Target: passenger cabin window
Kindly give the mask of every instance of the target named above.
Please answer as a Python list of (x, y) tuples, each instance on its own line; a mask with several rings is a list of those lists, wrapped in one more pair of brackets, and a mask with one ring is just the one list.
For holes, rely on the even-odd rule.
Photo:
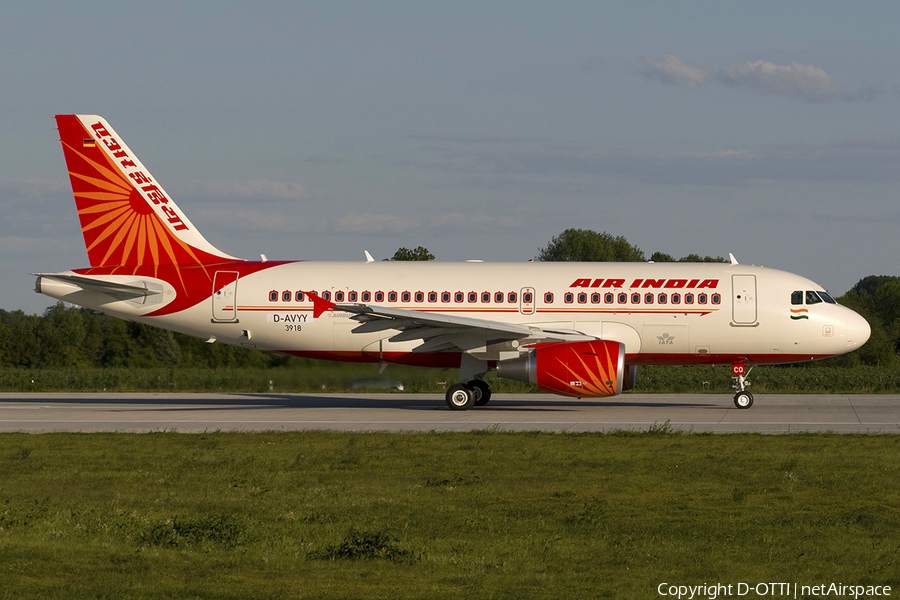
[(364, 291), (362, 294), (361, 298), (363, 302), (370, 302), (371, 300), (371, 293), (368, 291)]
[(690, 293), (686, 293), (684, 297), (684, 302), (687, 304), (693, 304), (694, 302), (694, 295)]
[(507, 298), (509, 303), (516, 303), (517, 301), (517, 295), (515, 292), (512, 292), (508, 293)]
[(817, 304), (822, 302), (822, 300), (819, 296), (815, 291), (806, 291), (805, 296), (806, 294), (806, 304), (809, 305)]
[(300, 291), (295, 292), (295, 300), (298, 302), (302, 302), (304, 299), (304, 293)]
[(496, 292), (494, 296), (496, 304), (497, 303), (503, 303), (504, 299), (504, 293), (502, 292)]
[(678, 293), (673, 293), (671, 296), (671, 302), (674, 304), (680, 304), (681, 300), (681, 295)]
[(469, 303), (473, 303), (477, 302), (478, 296), (476, 292), (469, 292), (468, 295), (468, 301)]
[(649, 293), (645, 294), (645, 303), (648, 304), (653, 304), (654, 302), (654, 296), (652, 293)]
[(631, 297), (632, 303), (635, 304), (640, 304), (641, 298), (640, 294), (638, 293), (633, 293)]
[(573, 303), (574, 299), (574, 295), (570, 292), (564, 295), (564, 299), (565, 303)]
[(428, 301), (431, 303), (436, 303), (437, 301), (437, 293), (433, 291), (428, 293)]
[(344, 299), (344, 293), (343, 291), (339, 291), (335, 293), (335, 301), (338, 302), (342, 302)]
[(553, 302), (553, 297), (554, 299), (553, 293), (549, 292), (547, 292), (546, 294), (545, 292), (544, 300), (545, 304), (552, 304)]
[(415, 300), (418, 304), (424, 301), (424, 293), (419, 291), (415, 293)]
[(388, 301), (393, 303), (397, 301), (398, 296), (397, 292), (393, 291), (392, 291), (388, 293)]
[(348, 301), (351, 302), (356, 302), (358, 297), (358, 296), (356, 291), (352, 291), (348, 293)]
[(274, 290), (269, 292), (269, 301), (274, 302), (278, 300), (278, 291)]
[(626, 304), (627, 302), (627, 294), (623, 292), (618, 294), (618, 303), (621, 304)]
[(449, 303), (451, 299), (451, 294), (448, 292), (443, 292), (441, 296), (441, 301), (444, 303)]
[(596, 304), (600, 303), (600, 294), (598, 293), (593, 293), (591, 296), (591, 303)]
[(481, 299), (482, 303), (490, 303), (491, 299), (491, 294), (488, 292), (483, 292), (481, 295)]
[(321, 296), (323, 300), (330, 301), (331, 299), (331, 293), (328, 291), (324, 291)]
[(375, 301), (378, 302), (383, 302), (384, 300), (384, 292), (378, 290), (375, 294)]
[(456, 292), (454, 296), (454, 298), (455, 302), (460, 303), (464, 301), (465, 297), (464, 293), (460, 292)]
[(411, 298), (410, 292), (407, 291), (403, 291), (401, 296), (402, 302), (406, 303), (410, 302), (410, 298)]
[(667, 295), (664, 293), (660, 293), (658, 297), (658, 302), (661, 304), (666, 304), (667, 302)]
[(284, 291), (282, 295), (282, 300), (285, 302), (289, 302), (291, 301), (292, 293), (289, 291)]
[(613, 294), (608, 292), (604, 296), (604, 303), (609, 304), (613, 303), (614, 299), (614, 295)]

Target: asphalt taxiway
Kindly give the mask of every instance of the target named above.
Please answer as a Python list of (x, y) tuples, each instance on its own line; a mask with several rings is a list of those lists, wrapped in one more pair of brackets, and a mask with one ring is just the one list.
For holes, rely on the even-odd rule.
[(803, 432), (871, 433), (900, 433), (900, 395), (811, 394), (807, 395), (758, 395), (752, 409), (736, 409), (729, 395), (693, 394), (627, 394), (610, 399), (576, 400), (550, 395), (496, 394), (488, 405), (467, 411), (451, 411), (438, 394), (261, 394), (35, 393), (0, 393), (0, 432), (119, 432), (288, 431), (311, 430), (412, 432), (423, 431), (466, 431), (479, 430), (577, 432), (628, 430), (641, 431), (662, 427), (688, 432), (738, 433), (749, 432), (772, 434)]

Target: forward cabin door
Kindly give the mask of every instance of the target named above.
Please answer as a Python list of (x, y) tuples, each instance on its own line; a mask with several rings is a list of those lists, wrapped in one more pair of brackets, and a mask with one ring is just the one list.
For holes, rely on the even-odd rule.
[(732, 297), (733, 315), (733, 321), (734, 325), (752, 326), (757, 324), (757, 316), (756, 275), (732, 275), (733, 293)]
[(236, 293), (239, 273), (234, 271), (217, 271), (214, 276), (212, 295), (212, 322), (237, 322), (236, 305)]

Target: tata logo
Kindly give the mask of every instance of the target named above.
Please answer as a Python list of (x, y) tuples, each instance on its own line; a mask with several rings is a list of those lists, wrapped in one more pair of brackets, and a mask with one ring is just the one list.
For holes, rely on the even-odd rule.
[(627, 287), (633, 289), (637, 288), (676, 289), (713, 289), (718, 288), (719, 279), (633, 279), (629, 286), (625, 286), (626, 279), (604, 279), (578, 278), (571, 284), (569, 288), (612, 288), (617, 289)]

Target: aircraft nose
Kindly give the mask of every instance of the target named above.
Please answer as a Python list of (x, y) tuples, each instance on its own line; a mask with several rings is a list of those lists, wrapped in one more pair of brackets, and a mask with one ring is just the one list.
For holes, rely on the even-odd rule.
[(871, 334), (871, 328), (867, 321), (857, 313), (848, 309), (849, 314), (846, 321), (847, 331), (847, 344), (848, 350), (852, 350), (861, 346), (868, 340)]

